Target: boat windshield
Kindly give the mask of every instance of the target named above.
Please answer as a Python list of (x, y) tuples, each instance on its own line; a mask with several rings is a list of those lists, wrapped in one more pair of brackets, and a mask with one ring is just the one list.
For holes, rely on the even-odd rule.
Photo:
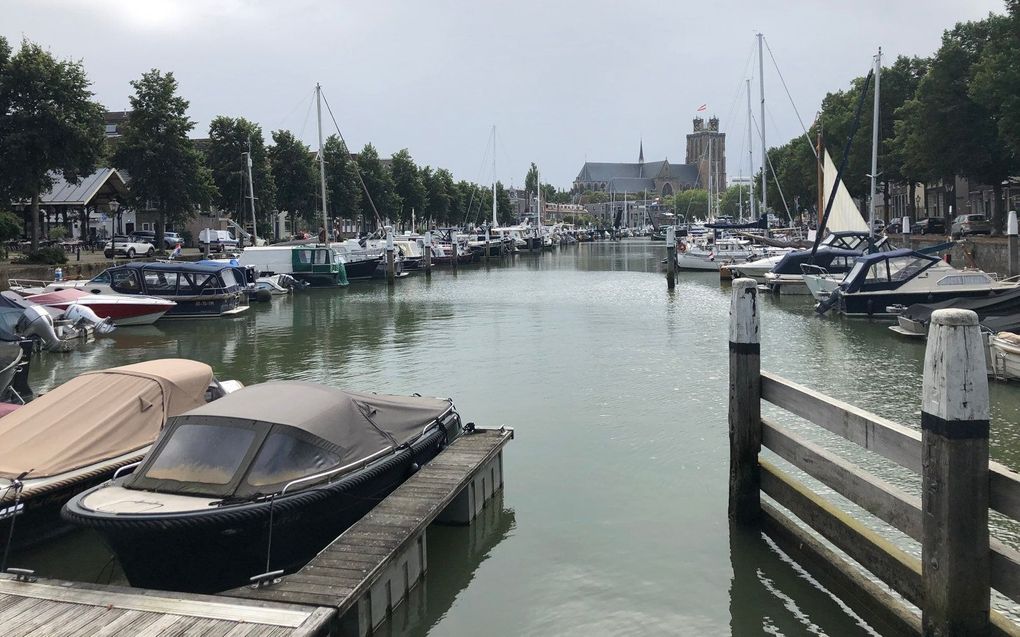
[(207, 424), (185, 424), (178, 426), (143, 473), (144, 477), (151, 480), (212, 485), (225, 485), (229, 483), (242, 463), (256, 434), (254, 430), (236, 427)]

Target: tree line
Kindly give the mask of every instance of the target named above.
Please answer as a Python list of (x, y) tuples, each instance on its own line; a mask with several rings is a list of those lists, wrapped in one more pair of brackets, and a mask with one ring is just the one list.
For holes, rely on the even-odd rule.
[[(274, 211), (288, 211), (296, 227), (303, 224), (313, 231), (321, 225), (322, 204), (317, 155), (289, 130), (273, 131), (268, 145), (259, 125), (242, 117), (217, 116), (210, 124), (207, 141), (191, 139), (196, 123), (188, 117), (189, 102), (181, 96), (175, 74), (154, 69), (131, 82), (130, 113), (117, 138), (106, 138), (103, 107), (95, 99), (82, 62), (57, 59), (40, 45), (24, 39), (17, 50), (0, 36), (0, 210), (19, 201), (29, 203), (28, 230), (33, 251), (38, 250), (40, 197), (52, 187), (58, 175), (73, 184), (105, 164), (127, 171), (131, 207), (157, 213), (157, 245), (162, 245), (162, 234), (168, 223), (181, 223), (194, 216), (198, 210), (215, 208), (232, 213), (236, 220), (246, 219), (250, 201), (242, 180), (246, 179), (246, 157), (250, 157), (253, 189), (259, 236), (268, 236)], [(412, 218), (441, 226), (483, 222), (491, 218), (493, 192), (487, 187), (454, 178), (449, 169), (418, 166), (406, 148), (384, 161), (370, 142), (354, 155), (337, 134), (327, 137), (322, 148), (327, 196), (327, 213), (331, 219), (349, 219), (371, 230), (384, 219), (406, 227)], [(495, 191), (499, 223), (511, 223), (515, 216), (507, 188), (497, 182)]]
[[(942, 181), (955, 191), (956, 175), (992, 187), (991, 221), (996, 231), (1002, 232), (1005, 220), (1002, 183), (1017, 173), (1020, 154), (1020, 0), (1006, 0), (1006, 15), (991, 14), (983, 20), (959, 23), (944, 32), (940, 47), (930, 58), (899, 56), (881, 71), (879, 118), (879, 195), (889, 211), (891, 185), (906, 184), (909, 188), (907, 214), (915, 221), (918, 216), (915, 206), (917, 184)], [(848, 88), (825, 95), (819, 115), (806, 136), (798, 136), (781, 146), (768, 149), (773, 170), (769, 170), (768, 199), (777, 209), (781, 200), (776, 178), (791, 209), (796, 198), (801, 204), (798, 211), (810, 210), (818, 198), (817, 167), (813, 144), (819, 132), (838, 167), (853, 123), (854, 110), (867, 77), (853, 78)], [(857, 196), (869, 192), (874, 84), (870, 84), (843, 178), (848, 190)], [(761, 175), (759, 170), (755, 186), (760, 189)]]

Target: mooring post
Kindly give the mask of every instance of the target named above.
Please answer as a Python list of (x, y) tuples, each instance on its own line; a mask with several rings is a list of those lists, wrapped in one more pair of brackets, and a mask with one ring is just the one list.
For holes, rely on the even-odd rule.
[(756, 525), (760, 516), (760, 472), (758, 460), (762, 436), (760, 410), (761, 394), (759, 324), (756, 281), (748, 278), (733, 280), (730, 313), (729, 348), (729, 430), (730, 452), (729, 493), (729, 519), (739, 525)]
[(675, 285), (676, 253), (676, 249), (675, 228), (671, 226), (666, 229), (667, 264), (666, 268), (667, 274), (667, 286), (670, 290), (674, 289)]
[(432, 268), (432, 231), (426, 231), (425, 236), (423, 250), (424, 265), (426, 277), (430, 277)]
[(922, 447), (922, 508), (923, 520), (922, 547), (923, 595), (922, 621), (924, 635), (988, 635), (990, 628), (990, 563), (988, 517), (989, 495), (989, 401), (984, 351), (977, 316), (972, 310), (942, 309), (932, 313), (925, 357), (921, 405)]
[(458, 256), (458, 246), (456, 238), (456, 232), (452, 228), (450, 232), (451, 242), (451, 252), (452, 256), (451, 263), (453, 270), (455, 271), (457, 270), (459, 257)]
[(387, 279), (388, 284), (393, 285), (395, 282), (395, 248), (394, 243), (393, 230), (391, 226), (385, 226), (386, 236), (386, 257)]
[(1017, 212), (1012, 210), (1008, 212), (1007, 235), (1007, 248), (1008, 252), (1007, 261), (1008, 276), (1012, 277), (1020, 274), (1020, 267), (1018, 251), (1018, 244), (1020, 244), (1018, 240), (1018, 231)]

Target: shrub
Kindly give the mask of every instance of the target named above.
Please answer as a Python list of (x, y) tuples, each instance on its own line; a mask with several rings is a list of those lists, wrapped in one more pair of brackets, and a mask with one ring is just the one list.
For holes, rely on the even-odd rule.
[(62, 248), (56, 247), (50, 247), (46, 248), (41, 248), (37, 251), (28, 253), (23, 259), (19, 260), (20, 263), (36, 264), (57, 265), (67, 263), (68, 259), (66, 252)]

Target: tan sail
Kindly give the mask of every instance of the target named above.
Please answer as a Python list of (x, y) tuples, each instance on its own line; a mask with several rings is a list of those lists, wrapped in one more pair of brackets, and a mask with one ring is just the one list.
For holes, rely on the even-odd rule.
[[(841, 179), (832, 207), (826, 229), (830, 232), (851, 231), (868, 232), (868, 226)], [(827, 203), (835, 181), (837, 170), (827, 150), (823, 150), (824, 154), (824, 201)]]

